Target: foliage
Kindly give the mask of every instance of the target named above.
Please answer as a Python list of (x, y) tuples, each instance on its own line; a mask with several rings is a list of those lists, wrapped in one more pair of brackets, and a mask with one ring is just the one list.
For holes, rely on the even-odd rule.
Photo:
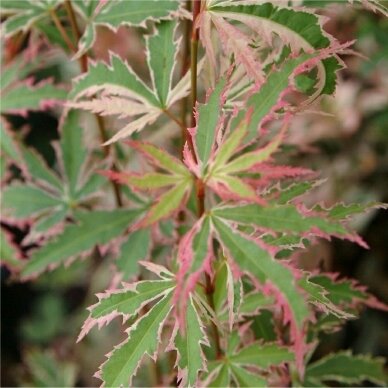
[[(97, 294), (98, 302), (91, 306), (78, 338), (80, 342), (96, 326), (100, 329), (119, 316), (127, 327), (124, 338), (107, 356), (96, 375), (106, 386), (132, 386), (141, 366), (150, 363), (163, 372), (156, 384), (187, 386), (319, 386), (327, 383), (360, 384), (366, 381), (385, 385), (382, 360), (343, 351), (312, 361), (322, 333), (334, 332), (347, 320), (355, 318), (364, 305), (387, 311), (387, 307), (355, 282), (331, 273), (305, 270), (298, 261), (304, 249), (321, 239), (341, 238), (367, 248), (366, 242), (350, 227), (351, 217), (385, 205), (379, 202), (327, 205), (304, 202), (303, 197), (322, 184), (311, 169), (280, 163), (292, 121), (322, 98), (334, 95), (339, 70), (345, 67), (339, 55), (352, 53), (352, 42), (340, 43), (323, 28), (324, 18), (319, 13), (288, 2), (193, 0), (191, 14), (180, 1), (129, 1), (14, 0), (1, 3), (4, 35), (10, 47), (27, 35), (46, 39), (79, 62), (81, 73), (63, 86), (48, 78), (36, 82), (29, 76), (40, 68), (29, 58), (39, 48), (31, 37), (27, 54), (8, 59), (1, 82), (2, 108), (1, 145), (4, 192), (2, 198), (6, 226), (27, 226), (28, 231), (18, 245), (6, 227), (1, 234), (3, 264), (21, 281), (44, 277), (46, 272), (86, 257), (107, 261), (113, 269), (105, 291)], [(51, 164), (24, 142), (10, 115), (27, 116), (30, 111), (52, 109), (59, 104), (59, 140), (54, 142), (55, 162)], [(108, 63), (92, 58), (95, 39), (103, 25), (114, 31), (125, 28), (144, 37), (146, 70), (112, 52)], [(30, 384), (75, 385), (76, 366), (59, 360), (53, 355), (30, 350), (26, 362), (33, 371)], [(182, 130), (181, 148), (155, 144), (165, 126), (175, 136), (176, 125)], [(41, 342), (33, 321), (24, 327), (27, 334)], [(385, 12), (384, 7), (375, 1), (361, 1), (370, 9)], [(52, 322), (62, 321), (64, 312), (61, 305)], [(190, 67), (186, 61), (191, 36)], [(95, 140), (98, 128), (102, 150)], [(60, 376), (51, 373), (57, 368), (62, 369)], [(104, 118), (117, 116), (117, 123)], [(37, 313), (47, 317), (46, 309)], [(57, 323), (49, 331), (58, 331)], [(57, 306), (55, 298), (47, 301)], [(193, 16), (192, 32), (188, 27)]]

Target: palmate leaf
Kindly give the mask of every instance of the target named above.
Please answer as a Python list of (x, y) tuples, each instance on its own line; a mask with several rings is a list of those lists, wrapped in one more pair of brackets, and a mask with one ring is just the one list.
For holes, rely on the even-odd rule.
[(45, 238), (60, 231), (66, 216), (72, 215), (75, 210), (89, 202), (105, 182), (104, 178), (96, 174), (86, 174), (85, 167), (90, 158), (83, 145), (83, 129), (78, 126), (78, 114), (71, 110), (60, 125), (61, 138), (60, 143), (55, 145), (59, 170), (60, 174), (55, 170), (49, 168), (41, 156), (36, 152), (20, 144), (14, 151), (15, 163), (21, 168), (23, 175), (28, 179), (26, 184), (13, 184), (4, 189), (3, 206), (5, 217), (20, 219), (29, 219), (35, 221), (26, 240), (31, 241), (42, 237), (43, 232)]
[(89, 213), (83, 212), (76, 213), (76, 218), (80, 224), (68, 225), (61, 234), (49, 242), (43, 247), (35, 251), (21, 273), (22, 277), (29, 278), (38, 274), (48, 268), (54, 268), (75, 256), (88, 253), (97, 245), (103, 245), (120, 236), (141, 214), (143, 210), (117, 210), (113, 211), (94, 211)]
[(264, 344), (254, 343), (238, 351), (234, 349), (228, 352), (224, 361), (216, 361), (221, 365), (215, 373), (213, 373), (212, 380), (209, 386), (217, 386), (221, 387), (230, 386), (230, 380), (232, 377), (239, 387), (263, 387), (268, 386), (268, 382), (264, 376), (245, 368), (257, 367), (261, 370), (265, 370), (271, 367), (294, 361), (294, 354), (288, 349), (275, 344)]
[[(225, 50), (233, 52), (236, 60), (244, 66), (248, 75), (256, 81), (263, 81), (263, 72), (257, 71), (260, 67), (259, 62), (254, 58), (258, 56), (250, 47), (251, 37), (227, 22), (227, 19), (241, 23), (257, 33), (261, 40), (261, 44), (266, 44), (272, 48), (274, 47), (274, 35), (278, 36), (284, 45), (289, 45), (293, 52), (299, 53), (301, 49), (306, 52), (310, 52), (325, 48), (335, 41), (333, 37), (329, 36), (322, 28), (323, 20), (317, 15), (303, 11), (280, 7), (271, 3), (246, 5), (228, 3), (223, 5), (212, 4), (210, 0), (202, 16), (202, 27), (207, 26), (204, 31), (210, 32), (209, 24), (213, 22), (219, 34)], [(340, 66), (337, 59), (323, 59), (318, 65), (318, 78), (315, 95), (324, 94), (333, 94), (335, 87), (335, 72)], [(213, 64), (215, 63), (210, 34), (202, 33), (201, 38)]]
[(228, 199), (246, 200), (252, 202), (261, 202), (254, 188), (237, 175), (255, 166), (269, 159), (272, 153), (276, 152), (284, 133), (285, 127), (281, 130), (279, 134), (265, 146), (254, 151), (245, 154), (229, 161), (237, 151), (247, 133), (246, 123), (243, 121), (223, 142), (215, 153), (213, 158), (209, 162), (208, 170), (204, 179), (206, 182), (221, 198)]
[(153, 165), (157, 168), (165, 171), (168, 173), (147, 173), (142, 175), (137, 173), (119, 173), (110, 171), (105, 174), (114, 180), (127, 185), (136, 190), (158, 190), (162, 188), (169, 187), (169, 189), (155, 199), (142, 219), (136, 224), (135, 229), (147, 227), (170, 216), (185, 205), (193, 186), (193, 177), (185, 165), (173, 156), (149, 143), (133, 141), (127, 143), (137, 150)]
[(100, 366), (98, 377), (104, 381), (104, 385), (109, 387), (124, 386), (131, 385), (132, 376), (135, 374), (145, 354), (148, 354), (150, 357), (155, 358), (160, 338), (163, 325), (172, 308), (171, 301), (171, 292), (165, 294), (161, 300), (150, 309), (148, 313), (141, 317), (128, 331), (128, 339), (116, 347), (108, 356), (108, 360)]
[(129, 1), (125, 0), (118, 0), (110, 1), (101, 8), (98, 1), (90, 0), (80, 2), (76, 1), (75, 6), (78, 12), (85, 21), (86, 25), (84, 32), (79, 42), (78, 51), (76, 57), (79, 57), (92, 47), (95, 40), (96, 32), (96, 27), (100, 25), (106, 26), (115, 31), (121, 26), (141, 27), (145, 27), (147, 21), (152, 21), (157, 22), (162, 20), (171, 19), (173, 13), (178, 11), (180, 4), (178, 0), (157, 0), (151, 1), (133, 0)]
[[(117, 115), (122, 118), (135, 118), (111, 138), (106, 144), (116, 141), (142, 129), (147, 125), (151, 124), (173, 104), (189, 92), (190, 71), (172, 88), (172, 76), (179, 46), (174, 37), (177, 26), (176, 21), (162, 21), (157, 25), (155, 33), (146, 38), (147, 60), (153, 88), (148, 87), (134, 72), (128, 64), (115, 55), (111, 56), (111, 66), (101, 63), (91, 64), (87, 73), (75, 80), (72, 90), (69, 95), (69, 99), (74, 101), (67, 103), (71, 107), (88, 110), (103, 115)], [(134, 1), (128, 2), (123, 0), (121, 7), (138, 3)], [(147, 6), (155, 3), (157, 8), (158, 2), (141, 2)], [(98, 95), (90, 101), (89, 96)], [(145, 5), (139, 5), (140, 9)]]
[(7, 38), (18, 32), (30, 29), (34, 23), (45, 17), (49, 17), (49, 12), (59, 6), (63, 0), (40, 0), (32, 2), (25, 0), (2, 0), (0, 6), (0, 13), (3, 15), (10, 15), (2, 24), (4, 35)]
[(361, 384), (366, 381), (370, 381), (376, 384), (386, 385), (387, 381), (387, 376), (384, 372), (384, 360), (379, 358), (372, 358), (368, 356), (358, 355), (353, 355), (349, 352), (340, 352), (331, 354), (322, 359), (315, 362), (307, 366), (305, 378), (304, 382), (304, 386), (329, 386), (324, 383), (334, 381), (343, 384), (350, 385)]
[(285, 322), (290, 324), (291, 332), (291, 337), (294, 343), (298, 370), (302, 372), (303, 366), (303, 327), (309, 313), (306, 303), (302, 295), (297, 289), (294, 277), (290, 269), (285, 267), (274, 259), (269, 252), (247, 236), (234, 229), (231, 225), (225, 222), (212, 214), (212, 222), (216, 230), (218, 238), (228, 255), (232, 258), (242, 271), (253, 274), (261, 283), (267, 282), (271, 289), (275, 294), (277, 301), (284, 310)]

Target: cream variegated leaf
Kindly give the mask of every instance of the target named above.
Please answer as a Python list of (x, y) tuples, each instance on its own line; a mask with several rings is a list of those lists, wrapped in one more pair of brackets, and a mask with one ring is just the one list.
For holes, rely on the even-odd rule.
[(160, 116), (176, 102), (189, 93), (190, 79), (190, 70), (186, 73), (182, 79), (173, 86), (173, 75), (179, 49), (179, 42), (176, 37), (177, 22), (167, 20), (159, 23), (155, 28), (155, 32), (146, 38), (147, 62), (151, 79), (151, 88), (140, 78), (126, 62), (115, 55), (111, 55), (110, 66), (103, 63), (90, 64), (88, 72), (75, 80), (72, 91), (70, 92), (68, 106), (75, 108), (87, 110), (105, 116), (117, 116), (121, 119), (131, 120), (104, 144), (106, 145), (127, 137), (149, 125), (153, 124)]

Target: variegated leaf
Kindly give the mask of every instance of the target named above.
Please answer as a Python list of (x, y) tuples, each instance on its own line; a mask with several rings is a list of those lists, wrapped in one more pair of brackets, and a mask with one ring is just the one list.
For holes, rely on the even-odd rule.
[(118, 0), (110, 1), (105, 5), (94, 0), (89, 0), (81, 2), (75, 1), (76, 9), (86, 22), (86, 26), (83, 35), (80, 39), (78, 50), (76, 58), (82, 55), (91, 48), (95, 40), (95, 28), (100, 25), (107, 26), (113, 30), (117, 30), (120, 26), (145, 27), (147, 21), (153, 21), (157, 22), (162, 20), (171, 19), (173, 13), (179, 10), (180, 3), (176, 0), (152, 0), (148, 1), (136, 0), (126, 1), (128, 0)]
[[(147, 61), (152, 83), (152, 89), (146, 85), (126, 62), (115, 55), (111, 55), (110, 66), (103, 63), (90, 64), (88, 72), (75, 80), (72, 91), (70, 92), (68, 106), (80, 109), (88, 110), (101, 115), (114, 115), (127, 119), (133, 119), (129, 123), (104, 144), (107, 145), (141, 130), (147, 125), (151, 124), (173, 104), (188, 94), (190, 72), (186, 73), (184, 77), (172, 88), (172, 78), (179, 46), (174, 37), (177, 26), (176, 21), (163, 21), (158, 24), (155, 33), (146, 39)], [(154, 11), (157, 12), (159, 6), (170, 10), (166, 12), (166, 17), (171, 10), (169, 6), (178, 7), (178, 1), (143, 2), (133, 1), (121, 1), (112, 2), (97, 15), (95, 20), (99, 19), (103, 14), (115, 10), (114, 14), (118, 23), (126, 24), (122, 16), (117, 13), (120, 8), (126, 14), (130, 14), (134, 17), (141, 17), (143, 11), (145, 18), (151, 17), (153, 10), (145, 11), (151, 5), (155, 6)], [(138, 4), (137, 8), (130, 8)], [(95, 99), (90, 97), (96, 95)]]
[(79, 224), (68, 225), (65, 229), (62, 234), (52, 240), (44, 246), (33, 253), (30, 259), (24, 268), (21, 275), (25, 278), (29, 278), (43, 272), (44, 270), (53, 268), (75, 256), (87, 253), (97, 245), (109, 243), (114, 238), (119, 237), (124, 230), (140, 216), (143, 210), (117, 210), (115, 211), (95, 211), (88, 213), (77, 213), (76, 217)]
[(197, 386), (197, 379), (199, 371), (206, 369), (206, 359), (201, 347), (201, 345), (205, 345), (210, 346), (204, 330), (203, 325), (194, 304), (192, 297), (188, 295), (188, 300), (186, 314), (184, 331), (177, 331), (174, 344), (177, 351), (177, 360), (176, 365), (178, 368), (178, 376), (179, 386), (186, 387), (193, 387)]
[(175, 285), (175, 282), (171, 280), (154, 280), (150, 281), (143, 281), (132, 284), (125, 284), (123, 289), (108, 291), (102, 294), (97, 294), (99, 302), (88, 308), (90, 312), (89, 316), (85, 321), (78, 338), (78, 342), (97, 324), (99, 329), (110, 322), (114, 318), (121, 315), (126, 320), (136, 315), (142, 307), (151, 302), (170, 292)]
[(376, 384), (386, 385), (387, 377), (384, 371), (384, 360), (379, 358), (372, 358), (369, 356), (353, 355), (349, 352), (340, 352), (331, 354), (309, 365), (306, 370), (304, 386), (324, 386), (326, 381), (335, 381), (342, 384), (350, 385), (361, 384), (366, 381), (370, 381)]
[(104, 386), (110, 387), (123, 386), (130, 386), (132, 377), (136, 372), (142, 360), (147, 353), (151, 358), (155, 358), (160, 340), (161, 333), (164, 323), (172, 308), (171, 301), (171, 293), (167, 293), (164, 297), (133, 325), (128, 331), (128, 339), (119, 345), (108, 355), (108, 359), (100, 367), (98, 377), (104, 381)]

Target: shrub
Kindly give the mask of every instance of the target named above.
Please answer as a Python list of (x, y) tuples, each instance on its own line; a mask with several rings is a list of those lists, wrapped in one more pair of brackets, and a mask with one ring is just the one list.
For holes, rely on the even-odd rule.
[[(8, 120), (2, 121), (2, 148), (5, 159), (3, 205), (10, 223), (29, 221), (29, 232), (24, 241), (34, 248), (28, 260), (19, 259), (27, 245), (15, 246), (5, 231), (2, 236), (4, 263), (22, 280), (34, 279), (43, 272), (96, 252), (105, 260), (115, 256), (111, 287), (98, 296), (98, 302), (91, 307), (78, 339), (82, 339), (95, 326), (102, 327), (120, 315), (128, 327), (124, 341), (113, 349), (97, 373), (105, 386), (129, 386), (146, 354), (163, 365), (161, 383), (185, 386), (317, 386), (332, 382), (353, 385), (367, 380), (384, 385), (383, 361), (342, 351), (311, 362), (321, 332), (333, 332), (349, 319), (355, 318), (363, 306), (387, 309), (358, 284), (331, 273), (303, 270), (297, 261), (301, 251), (318, 239), (341, 238), (366, 247), (365, 241), (348, 227), (349, 217), (384, 204), (376, 203), (327, 206), (303, 204), (303, 196), (321, 183), (313, 170), (277, 162), (277, 155), (286, 153), (285, 141), (291, 120), (324, 95), (334, 95), (338, 71), (344, 67), (339, 55), (352, 53), (352, 42), (341, 43), (322, 29), (323, 19), (316, 11), (286, 2), (238, 1), (135, 1), (3, 0), (1, 6), (7, 18), (3, 25), (9, 57), (2, 79), (2, 113), (24, 115), (29, 111), (62, 106), (54, 166), (48, 166), (38, 154), (14, 136)], [(115, 31), (124, 25), (143, 33), (147, 72), (113, 53), (107, 62), (92, 59), (97, 26), (106, 26)], [(27, 76), (43, 67), (36, 36), (44, 36), (51, 46), (58, 46), (79, 63), (80, 75), (73, 79), (70, 90), (47, 79), (35, 82)], [(102, 149), (90, 138), (92, 120), (81, 111), (93, 113)], [(374, 11), (388, 12), (376, 1), (361, 1)], [(19, 50), (27, 33), (30, 37), (23, 55), (15, 55)], [(176, 142), (173, 149), (160, 140), (166, 134)], [(176, 128), (181, 128), (181, 141), (177, 141)], [(107, 121), (106, 116), (120, 119)]]

